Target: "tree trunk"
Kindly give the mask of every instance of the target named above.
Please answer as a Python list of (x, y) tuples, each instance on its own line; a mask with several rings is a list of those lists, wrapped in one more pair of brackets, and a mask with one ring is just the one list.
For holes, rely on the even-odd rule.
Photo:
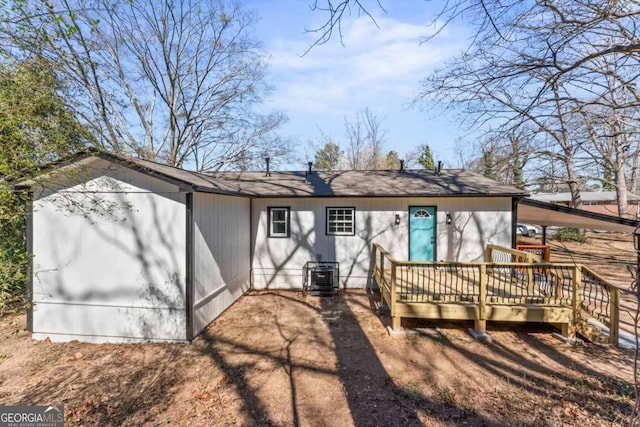
[(573, 207), (577, 209), (582, 209), (582, 202), (580, 190), (578, 177), (576, 173), (574, 164), (573, 159), (573, 153), (565, 151), (565, 161), (567, 172), (567, 182), (572, 199)]
[(632, 156), (632, 161), (630, 177), (630, 181), (627, 188), (629, 191), (635, 194), (637, 191), (637, 181), (638, 165), (640, 150), (637, 146), (636, 149)]
[(523, 155), (520, 141), (519, 136), (513, 135), (510, 137), (511, 149), (511, 160), (510, 164), (512, 171), (513, 185), (523, 190), (525, 189), (523, 177), (524, 162)]
[(617, 142), (615, 145), (615, 166), (614, 173), (618, 211), (618, 215), (623, 218), (627, 217), (628, 203), (627, 196), (625, 150), (621, 140), (619, 142), (620, 136), (616, 136)]
[(628, 209), (628, 205), (625, 174), (624, 169), (619, 173), (615, 173), (616, 183), (616, 195), (617, 199), (618, 215), (623, 218), (627, 217)]

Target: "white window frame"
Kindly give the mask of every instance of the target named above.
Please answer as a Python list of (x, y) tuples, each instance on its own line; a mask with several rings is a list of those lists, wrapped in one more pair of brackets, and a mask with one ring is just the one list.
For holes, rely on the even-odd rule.
[[(356, 214), (356, 207), (327, 207), (326, 210), (326, 230), (325, 228), (326, 235), (335, 236), (354, 236), (356, 224), (355, 220)], [(346, 212), (350, 212), (350, 219), (346, 220)], [(332, 224), (336, 225), (334, 232), (330, 230)], [(337, 219), (331, 220), (332, 212)], [(351, 227), (351, 231), (346, 231), (350, 223)], [(336, 229), (342, 228), (342, 230), (338, 230)]]
[[(290, 207), (284, 207), (279, 206), (275, 207), (267, 207), (268, 219), (268, 238), (286, 238), (290, 237)], [(274, 221), (273, 212), (277, 212), (280, 211), (285, 211), (285, 221)], [(283, 233), (277, 232), (279, 233), (274, 232), (273, 225), (276, 223), (284, 223), (285, 227), (285, 232)]]
[[(425, 209), (419, 209), (413, 214), (413, 218), (423, 218), (427, 219), (431, 218), (431, 214)], [(417, 214), (419, 213), (423, 213), (424, 211), (424, 214), (418, 216)]]

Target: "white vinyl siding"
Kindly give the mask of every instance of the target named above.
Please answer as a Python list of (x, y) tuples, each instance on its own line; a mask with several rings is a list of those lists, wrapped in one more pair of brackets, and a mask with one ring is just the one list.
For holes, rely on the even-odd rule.
[[(483, 261), (487, 243), (511, 246), (511, 198), (465, 197), (417, 198), (371, 198), (300, 198), (254, 199), (252, 212), (253, 254), (253, 287), (257, 289), (264, 288), (302, 288), (302, 267), (308, 260), (340, 261), (341, 284), (346, 283), (348, 287), (364, 287), (368, 282), (371, 265), (371, 244), (377, 241), (396, 258), (402, 260), (408, 259), (408, 206), (437, 206), (436, 259), (448, 261)], [(354, 235), (347, 236), (326, 235), (326, 207), (339, 208), (354, 208)], [(268, 239), (268, 206), (290, 206), (290, 239)], [(446, 224), (447, 212), (451, 217), (451, 225)], [(400, 216), (400, 225), (395, 225), (395, 216)]]
[(200, 193), (194, 193), (193, 204), (194, 234), (194, 316), (193, 333), (197, 334), (249, 289), (250, 285), (250, 202), (248, 198)]
[[(49, 337), (54, 341), (80, 340), (93, 342), (182, 341), (186, 339), (185, 291), (186, 271), (186, 197), (176, 186), (103, 160), (96, 160), (68, 176), (82, 180), (84, 184), (51, 185), (48, 190), (35, 195), (33, 206), (33, 337), (40, 340)], [(59, 192), (52, 192), (50, 187), (62, 185)]]

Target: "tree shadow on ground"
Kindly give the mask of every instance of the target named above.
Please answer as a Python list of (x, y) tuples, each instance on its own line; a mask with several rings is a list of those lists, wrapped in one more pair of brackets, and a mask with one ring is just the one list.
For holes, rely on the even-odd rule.
[(355, 425), (360, 426), (420, 426), (424, 424), (418, 414), (433, 414), (437, 417), (453, 421), (465, 420), (475, 425), (495, 425), (493, 421), (487, 419), (474, 411), (451, 404), (445, 404), (426, 397), (418, 389), (399, 386), (389, 374), (378, 357), (376, 351), (364, 332), (359, 321), (349, 305), (343, 300), (321, 299), (322, 315), (327, 323), (335, 345), (335, 351), (338, 362), (338, 374), (345, 389), (346, 396)]
[(149, 344), (138, 344), (138, 346), (153, 346), (146, 364), (131, 359), (127, 345), (106, 345), (50, 344), (42, 343), (38, 352), (24, 363), (25, 373), (33, 376), (33, 381), (23, 393), (13, 394), (4, 404), (40, 405), (65, 404), (65, 420), (72, 423), (102, 425), (120, 425), (135, 418), (136, 423), (152, 422), (156, 409), (172, 405), (174, 395), (170, 392), (181, 380), (182, 359), (180, 355), (183, 345)]
[[(520, 326), (495, 334), (500, 337), (491, 347), (476, 343), (449, 327), (436, 333), (397, 339), (387, 336), (384, 328), (389, 322), (388, 314), (380, 315), (375, 293), (346, 293), (339, 299), (304, 298), (299, 293), (270, 291), (247, 294), (209, 327), (191, 346), (171, 344), (117, 345), (39, 344), (23, 373), (34, 378), (10, 397), (2, 396), (6, 404), (38, 404), (63, 403), (76, 423), (98, 425), (157, 423), (165, 418), (179, 423), (175, 407), (182, 408), (178, 414), (196, 422), (220, 420), (243, 425), (304, 425), (413, 426), (432, 422), (447, 425), (542, 425), (620, 423), (630, 414), (632, 385), (591, 364), (611, 363), (610, 373), (630, 360), (621, 351), (589, 345), (572, 348), (551, 342), (548, 330), (528, 330)], [(194, 377), (214, 395), (219, 391), (223, 398), (205, 402), (193, 400)], [(564, 411), (579, 411), (577, 420), (564, 415)], [(513, 342), (523, 342), (522, 346), (512, 347)], [(85, 354), (78, 359), (74, 353), (79, 351)]]
[[(286, 309), (297, 310), (300, 321), (296, 332), (286, 331), (279, 318), (274, 318), (270, 330), (281, 337), (282, 345), (278, 352), (261, 347), (259, 343), (250, 343), (231, 340), (211, 328), (203, 337), (205, 344), (203, 351), (210, 356), (215, 364), (228, 375), (252, 424), (277, 424), (283, 422), (274, 418), (275, 412), (269, 410), (265, 400), (251, 383), (252, 369), (258, 369), (256, 360), (239, 364), (228, 362), (236, 354), (248, 354), (272, 361), (284, 370), (288, 378), (289, 408), (287, 413), (292, 417), (285, 422), (291, 425), (326, 424), (327, 418), (314, 419), (302, 414), (305, 410), (302, 406), (307, 399), (297, 394), (302, 374), (317, 373), (334, 377), (342, 386), (343, 393), (331, 406), (324, 408), (325, 415), (330, 415), (332, 411), (339, 411), (346, 402), (352, 423), (359, 426), (415, 426), (424, 425), (418, 414), (435, 414), (431, 417), (451, 420), (467, 420), (475, 425), (499, 425), (470, 409), (429, 399), (418, 391), (397, 385), (385, 369), (346, 300), (329, 298), (301, 298), (290, 292), (263, 292), (256, 296), (265, 299), (265, 304), (273, 304), (267, 299), (284, 301)], [(329, 368), (320, 366), (294, 354), (304, 345), (302, 334), (314, 335), (313, 327), (304, 324), (305, 320), (314, 317), (329, 331), (330, 340), (322, 343), (321, 348), (326, 354), (320, 355), (321, 359), (334, 358), (336, 364)], [(317, 388), (316, 393), (325, 393), (330, 391)], [(318, 341), (317, 335), (312, 340)]]
[[(569, 356), (554, 346), (532, 334), (528, 333), (531, 327), (524, 325), (504, 324), (499, 326), (508, 330), (518, 329), (517, 337), (538, 354), (539, 359), (515, 351), (506, 344), (497, 342), (490, 346), (478, 344), (464, 345), (441, 333), (426, 335), (427, 340), (435, 341), (449, 353), (463, 361), (458, 368), (463, 373), (468, 372), (470, 367), (480, 368), (485, 374), (505, 379), (510, 385), (536, 395), (542, 395), (562, 404), (571, 403), (587, 411), (590, 416), (619, 423), (631, 414), (632, 406), (630, 400), (626, 398), (634, 386), (629, 382), (621, 381), (613, 376), (593, 369), (588, 362), (595, 361), (622, 366), (630, 360), (623, 352), (588, 344), (582, 347), (572, 348), (570, 352), (583, 355), (582, 362)], [(464, 421), (472, 424), (515, 423), (525, 425), (530, 423), (526, 418), (522, 418), (514, 411), (512, 419), (507, 418), (487, 419), (467, 412), (461, 407), (434, 407), (429, 400), (416, 402), (419, 409), (438, 414), (448, 420)], [(339, 326), (342, 330), (333, 332), (338, 353), (344, 352), (343, 359), (350, 360), (349, 345), (343, 351), (338, 343), (345, 338), (349, 341), (358, 341), (366, 339), (354, 316), (354, 327), (350, 331), (348, 326)], [(380, 306), (376, 293), (370, 290), (368, 294), (368, 304), (357, 298), (350, 299), (350, 304), (368, 310)], [(427, 379), (431, 378), (432, 385), (438, 386), (434, 379), (433, 366), (425, 362), (428, 356), (420, 363)], [(389, 316), (382, 316), (384, 326), (390, 325)], [(379, 364), (375, 353), (365, 355)], [(548, 359), (556, 363), (555, 367), (548, 365), (544, 359)], [(544, 334), (551, 334), (547, 325), (543, 325)], [(353, 316), (353, 311), (347, 306), (349, 318)], [(567, 369), (558, 371), (557, 364)], [(534, 333), (541, 325), (533, 325)], [(410, 345), (417, 340), (408, 340)], [(359, 403), (354, 403), (354, 408), (358, 407)], [(542, 412), (539, 417), (547, 417)], [(538, 421), (531, 422), (534, 426)], [(362, 345), (365, 349), (370, 346)]]
[[(495, 330), (511, 334), (514, 339), (503, 343), (494, 341), (490, 346), (477, 343), (472, 346), (466, 345), (442, 332), (422, 335), (423, 339), (435, 341), (454, 356), (461, 356), (465, 366), (460, 366), (461, 372), (480, 368), (485, 374), (505, 380), (509, 385), (537, 396), (544, 396), (546, 400), (565, 406), (579, 407), (590, 417), (618, 424), (626, 420), (632, 411), (631, 395), (633, 384), (604, 371), (598, 371), (592, 367), (597, 364), (610, 367), (609, 372), (628, 368), (632, 352), (588, 343), (575, 346), (564, 344), (550, 344), (553, 328), (545, 324), (522, 324), (506, 323), (492, 325)], [(554, 424), (568, 421), (556, 419), (557, 415), (549, 412), (547, 408), (536, 408), (538, 420), (533, 425), (549, 423)], [(425, 325), (438, 328), (433, 323), (415, 319), (411, 322), (412, 326), (419, 329)], [(514, 351), (511, 343), (521, 341), (526, 352)], [(509, 399), (503, 403), (518, 410), (513, 401)], [(529, 423), (519, 420), (518, 425)]]

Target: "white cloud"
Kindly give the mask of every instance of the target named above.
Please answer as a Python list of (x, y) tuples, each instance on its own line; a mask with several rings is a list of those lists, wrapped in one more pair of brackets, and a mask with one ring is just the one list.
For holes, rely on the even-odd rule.
[(271, 73), (270, 80), (276, 87), (269, 103), (275, 108), (316, 113), (350, 114), (366, 106), (377, 107), (371, 104), (377, 100), (384, 102), (391, 97), (408, 101), (422, 78), (437, 64), (452, 56), (463, 47), (464, 40), (445, 31), (425, 45), (420, 45), (420, 40), (430, 32), (428, 26), (404, 22), (386, 17), (377, 17), (378, 28), (369, 18), (346, 20), (343, 26), (343, 47), (336, 35), (329, 43), (314, 47), (306, 56), (301, 56), (313, 40), (314, 34), (305, 35), (305, 40), (294, 42), (287, 40), (276, 40), (269, 44)]

